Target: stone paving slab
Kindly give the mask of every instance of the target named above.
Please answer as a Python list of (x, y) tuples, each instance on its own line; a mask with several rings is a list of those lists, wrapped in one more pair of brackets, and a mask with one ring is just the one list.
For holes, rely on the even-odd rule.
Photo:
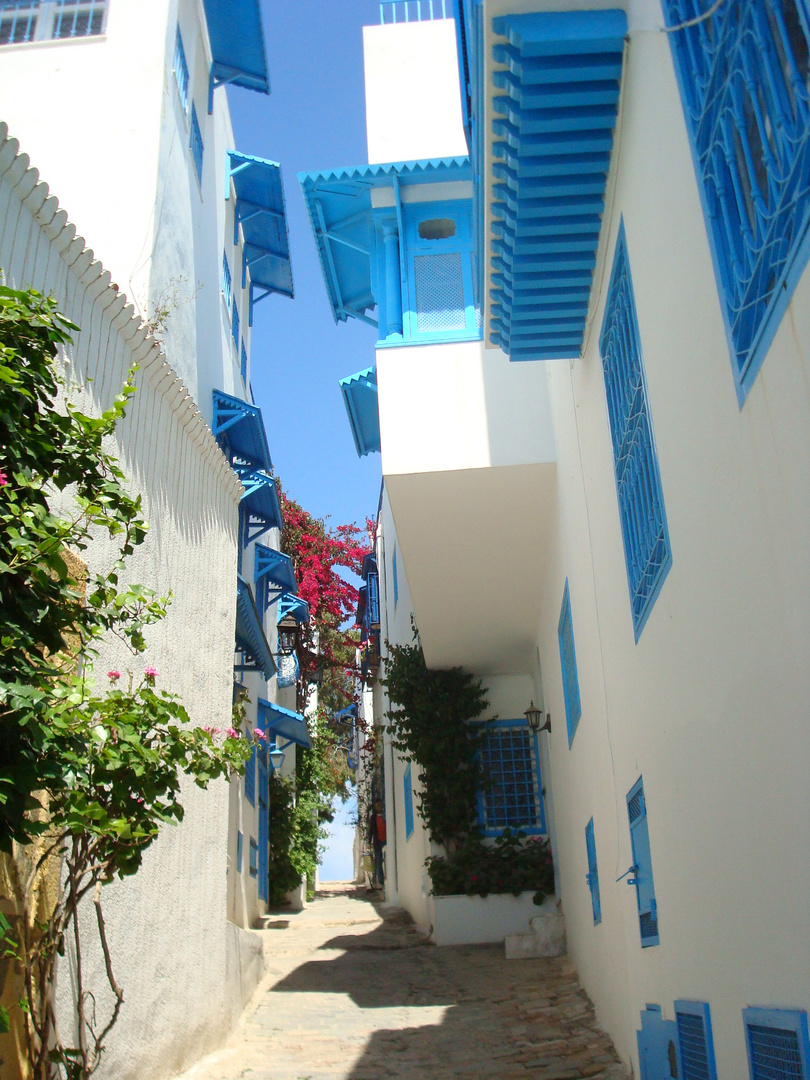
[(406, 913), (371, 900), (364, 891), (344, 884), (321, 889), (315, 903), (300, 913), (281, 914), (268, 920), (269, 928), (263, 931), (270, 970), (228, 1045), (201, 1061), (177, 1080), (480, 1080), (625, 1080), (626, 1074), (607, 1035), (596, 1024), (593, 1009), (568, 958), (505, 960), (503, 945), (435, 947), (410, 925)]

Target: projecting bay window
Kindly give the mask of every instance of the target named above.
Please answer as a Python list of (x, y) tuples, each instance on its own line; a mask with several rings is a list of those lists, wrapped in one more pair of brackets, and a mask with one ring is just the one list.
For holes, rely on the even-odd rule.
[(44, 40), (83, 38), (102, 35), (105, 29), (108, 0), (0, 0), (0, 45), (21, 44)]

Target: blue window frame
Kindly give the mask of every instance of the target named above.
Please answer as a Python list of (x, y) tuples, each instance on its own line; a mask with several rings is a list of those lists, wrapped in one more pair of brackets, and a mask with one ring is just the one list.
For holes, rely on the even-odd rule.
[(243, 858), (243, 835), (241, 831), (237, 831), (237, 843), (236, 864), (237, 872), (241, 874), (242, 872)]
[(234, 342), (238, 354), (239, 346), (240, 320), (236, 295), (234, 295), (232, 305), (232, 333)]
[(572, 744), (581, 715), (581, 708), (571, 611), (568, 580), (566, 578), (558, 626), (558, 639), (561, 663), (562, 679), (569, 748)]
[(504, 828), (520, 829), (531, 836), (546, 833), (542, 792), (538, 736), (529, 729), (525, 719), (496, 721), (488, 726), (486, 736), (480, 751), (480, 760), (485, 776), (485, 784), (478, 796), (478, 820), (485, 836), (499, 836)]
[(256, 783), (256, 746), (252, 743), (250, 757), (246, 764), (244, 780), (244, 790), (245, 796), (251, 805), (255, 807)]
[(393, 592), (394, 596), (394, 609), (396, 610), (398, 599), (398, 582), (397, 559), (397, 550), (395, 545), (393, 554), (392, 563)]
[(34, 41), (90, 37), (104, 34), (107, 10), (107, 0), (0, 0), (0, 45), (28, 43)]
[(643, 788), (643, 778), (640, 778), (627, 795), (627, 802), (633, 859), (633, 876), (627, 879), (628, 884), (635, 885), (642, 947), (647, 947), (659, 944), (658, 914), (654, 886), (645, 796)]
[(405, 770), (403, 779), (405, 820), (406, 840), (410, 838), (414, 831), (414, 818), (413, 795), (411, 772), (411, 764), (408, 763)]
[(623, 220), (619, 229), (600, 342), (614, 460), (614, 465), (635, 639), (639, 637), (671, 566), (672, 558), (657, 456), (653, 434)]
[(226, 307), (230, 308), (232, 296), (232, 280), (231, 273), (226, 253), (223, 252), (222, 276), (221, 287), (223, 296), (225, 301)]
[(594, 832), (594, 822), (592, 817), (585, 828), (586, 849), (588, 870), (586, 880), (590, 890), (594, 925), (600, 924), (602, 920), (601, 911), (601, 906)]
[[(810, 254), (810, 98), (808, 87), (810, 38), (806, 0), (737, 0), (719, 5), (709, 18), (669, 34), (694, 158), (730, 346), (739, 405), (743, 405)], [(702, 0), (662, 0), (668, 25), (679, 25), (707, 12)]]
[(706, 1002), (679, 1000), (674, 1003), (678, 1037), (678, 1047), (680, 1062), (679, 1074), (682, 1080), (717, 1080), (709, 1006)]
[(241, 349), (241, 375), (244, 386), (247, 386), (247, 356), (244, 339), (243, 337)]
[(257, 842), (253, 837), (249, 837), (249, 875), (252, 877), (258, 877), (258, 859), (259, 847)]
[(198, 180), (202, 184), (203, 155), (204, 149), (202, 135), (198, 120), (195, 106), (192, 101), (191, 112), (190, 139), (189, 144)]
[(803, 1010), (745, 1008), (743, 1012), (750, 1076), (751, 1080), (810, 1080), (810, 1042), (808, 1038), (808, 1028), (807, 1013)]
[(178, 90), (184, 113), (188, 112), (188, 95), (189, 73), (183, 43), (179, 27), (178, 25), (176, 33), (176, 40), (173, 66)]

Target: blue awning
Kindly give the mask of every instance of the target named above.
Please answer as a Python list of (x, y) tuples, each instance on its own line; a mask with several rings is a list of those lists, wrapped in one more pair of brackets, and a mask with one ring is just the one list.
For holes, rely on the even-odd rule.
[(265, 578), (272, 587), (270, 591), (274, 594), (268, 598), (270, 604), (284, 593), (297, 593), (297, 587), (291, 558), (280, 551), (256, 543), (255, 548), (255, 565), (254, 580), (258, 582)]
[(264, 471), (270, 471), (272, 467), (268, 442), (260, 408), (243, 400), (226, 394), (219, 390), (213, 390), (213, 434), (228, 451), (245, 463), (251, 463)]
[(494, 61), (507, 67), (492, 74), (495, 87), (504, 92), (493, 97), (495, 143), (491, 208), (495, 238), (492, 242), (490, 341), (503, 349), (513, 361), (579, 357), (583, 341), (617, 112), (627, 20), (624, 12), (616, 9), (499, 16), (493, 20), (493, 31), (507, 42), (493, 46)]
[(245, 490), (241, 501), (248, 513), (248, 534), (245, 542), (250, 542), (273, 527), (281, 528), (283, 523), (277, 486), (274, 478), (251, 466), (235, 464), (234, 468)]
[(294, 294), (291, 265), (289, 236), (280, 164), (229, 150), (227, 158), (226, 198), (230, 197), (232, 182), (235, 197), (234, 220), (234, 244), (238, 244), (240, 224), (244, 240), (243, 251), (242, 284), (246, 286), (248, 273), (250, 278), (250, 324), (254, 304), (274, 292), (292, 299)]
[(284, 737), (306, 748), (311, 748), (311, 741), (306, 722), (305, 716), (258, 698), (258, 719), (260, 728), (268, 733)]
[(354, 441), (358, 456), (364, 456), (372, 452), (380, 452), (380, 432), (376, 368), (370, 368), (340, 380), (339, 384), (348, 416)]
[(310, 617), (309, 604), (300, 597), (289, 593), (283, 593), (280, 599), (277, 614), (278, 622), (287, 615), (292, 615), (300, 625), (308, 623)]
[(368, 313), (376, 307), (372, 283), (372, 261), (374, 250), (374, 229), (371, 198), (372, 188), (393, 187), (396, 199), (401, 189), (443, 181), (472, 180), (472, 172), (467, 156), (341, 168), (327, 171), (299, 172), (299, 178), (315, 238), (330, 304), (336, 321), (345, 321), (351, 316), (376, 326), (377, 322)]
[(249, 585), (241, 576), (237, 576), (237, 605), (235, 638), (236, 648), (244, 654), (243, 663), (234, 665), (236, 671), (258, 671), (262, 673), (268, 681), (275, 675), (276, 665), (271, 650), (264, 634), (256, 605)]
[(209, 115), (213, 108), (213, 91), (219, 85), (227, 83), (267, 94), (271, 93), (262, 21), (260, 0), (203, 0), (212, 55), (212, 63), (209, 82)]

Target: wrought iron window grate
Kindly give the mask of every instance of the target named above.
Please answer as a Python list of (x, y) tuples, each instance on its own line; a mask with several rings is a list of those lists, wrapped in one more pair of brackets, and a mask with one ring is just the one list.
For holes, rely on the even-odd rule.
[(417, 326), (418, 333), (466, 328), (466, 316), (462, 270), (462, 256), (458, 251), (433, 255), (418, 255), (414, 257), (414, 274)]
[(195, 106), (192, 101), (191, 115), (190, 147), (199, 183), (202, 183), (203, 154), (204, 150), (202, 135), (198, 120)]
[(706, 1028), (702, 1016), (683, 1013), (676, 1008), (676, 1019), (682, 1067), (682, 1080), (713, 1080)]
[(564, 700), (569, 746), (571, 746), (581, 715), (581, 707), (569, 591), (568, 581), (566, 579), (558, 626), (558, 640), (560, 653)]
[(806, 1080), (806, 1075), (803, 1070), (798, 1036), (795, 1031), (750, 1024), (747, 1029), (752, 1069), (752, 1080)]
[(611, 433), (620, 516), (635, 636), (637, 641), (671, 565), (671, 553), (661, 484), (651, 422), (624, 227), (622, 222), (618, 235), (600, 343)]
[[(728, 0), (706, 19), (669, 35), (678, 73), (725, 310), (740, 402), (747, 394), (810, 251), (807, 241), (810, 218), (810, 22), (805, 0)], [(668, 24), (679, 25), (705, 13), (704, 0), (662, 0)]]
[(499, 725), (489, 731), (481, 750), (481, 763), (486, 777), (480, 803), (480, 822), (485, 832), (492, 833), (508, 828), (520, 828), (530, 832), (543, 832), (544, 827), (540, 784), (534, 736), (523, 723), (513, 726)]
[(182, 38), (178, 26), (176, 34), (176, 40), (173, 66), (177, 85), (184, 113), (188, 111), (188, 95), (189, 73)]
[(81, 38), (104, 34), (108, 0), (0, 0), (0, 45), (15, 44), (54, 39)]

